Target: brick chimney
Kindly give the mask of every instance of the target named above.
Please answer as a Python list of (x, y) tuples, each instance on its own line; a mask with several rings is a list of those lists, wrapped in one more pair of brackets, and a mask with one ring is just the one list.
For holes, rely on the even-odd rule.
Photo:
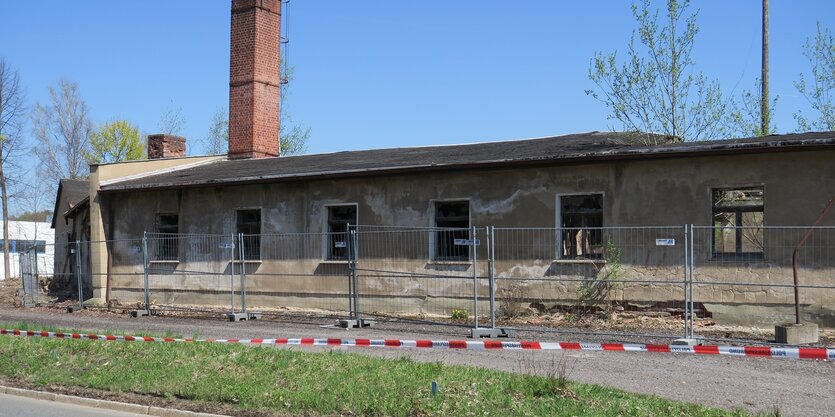
[(229, 130), (229, 142), (228, 155), (229, 159), (273, 157), (280, 155), (279, 138), (280, 30), (281, 0), (232, 0), (231, 21)]
[(164, 134), (156, 134), (147, 136), (147, 149), (148, 159), (158, 159), (167, 158), (186, 157), (186, 139), (183, 137)]

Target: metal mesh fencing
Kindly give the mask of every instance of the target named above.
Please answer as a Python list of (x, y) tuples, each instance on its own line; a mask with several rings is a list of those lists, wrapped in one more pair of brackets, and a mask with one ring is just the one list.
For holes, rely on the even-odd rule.
[(22, 303), (25, 305), (36, 305), (39, 301), (39, 281), (38, 272), (37, 253), (34, 247), (20, 253), (18, 258), (20, 275), (22, 282)]
[[(229, 312), (233, 313), (242, 309), (242, 284), (244, 280), (239, 256), (240, 246), (235, 235), (193, 235), (153, 234), (147, 233), (141, 251), (137, 254), (129, 249), (123, 253), (125, 264), (118, 267), (121, 275), (130, 277), (135, 282), (136, 277), (134, 273), (136, 265), (144, 265), (143, 271), (144, 291), (142, 303), (152, 310), (199, 310)], [(114, 296), (139, 295), (130, 289), (122, 287), (114, 292)]]
[[(42, 243), (26, 248), (18, 254), (22, 285), (21, 300), (24, 305), (49, 305), (57, 301), (61, 301), (71, 297), (77, 298), (75, 285), (78, 277), (74, 262), (76, 243), (64, 244), (46, 244)], [(70, 257), (73, 261), (69, 266), (70, 270), (56, 269), (57, 264), (55, 260), (65, 255)]]
[[(486, 229), (469, 228), (408, 228), (359, 226), (354, 231), (356, 251), (356, 294), (359, 314), (367, 316), (384, 317), (438, 322), (471, 327), (476, 326), (479, 314), (489, 315), (488, 306), (489, 296), (486, 258), (488, 253), (485, 236)], [(476, 303), (476, 293), (480, 301)]]
[(245, 299), (247, 306), (267, 315), (285, 313), (318, 316), (347, 316), (349, 312), (349, 294), (348, 233), (298, 233), (286, 234), (243, 235), (239, 238), (244, 246)]
[[(732, 326), (758, 326), (765, 331), (752, 337), (764, 342), (772, 338), (771, 325), (795, 321), (793, 276), (797, 270), (800, 319), (835, 328), (835, 282), (835, 227), (729, 227), (697, 226), (544, 228), (428, 228), (377, 226), (347, 226), (339, 233), (314, 233), (239, 235), (187, 235), (145, 234), (145, 238), (96, 242), (77, 242), (55, 247), (56, 261), (51, 285), (75, 286), (81, 303), (93, 296), (92, 290), (105, 291), (117, 305), (159, 310), (183, 310), (234, 313), (254, 309), (263, 314), (414, 320), (468, 327), (499, 327), (508, 329), (625, 336), (751, 339), (751, 334), (736, 334)], [(25, 266), (32, 274), (27, 288), (36, 288), (43, 275), (35, 266)], [(21, 262), (41, 262), (37, 253)]]
[(493, 228), (491, 241), (496, 305), (495, 310), (497, 325), (509, 328), (547, 330), (580, 333), (604, 333), (597, 328), (585, 328), (577, 321), (585, 316), (595, 316), (609, 320), (614, 310), (629, 314), (630, 310), (654, 311), (663, 321), (643, 329), (620, 327), (615, 323), (604, 327), (617, 333), (655, 333), (659, 336), (682, 336), (684, 332), (687, 239), (685, 226), (664, 227), (550, 228)]
[[(692, 231), (692, 304), (694, 312), (698, 317), (691, 331), (693, 337), (715, 339), (759, 339), (763, 341), (773, 340), (773, 325), (800, 322), (816, 322), (826, 328), (835, 328), (835, 227), (778, 227), (756, 226), (741, 227), (718, 226), (693, 226)], [(740, 333), (729, 325), (751, 326), (765, 331)], [(795, 276), (797, 280), (797, 296), (799, 302), (795, 305)]]

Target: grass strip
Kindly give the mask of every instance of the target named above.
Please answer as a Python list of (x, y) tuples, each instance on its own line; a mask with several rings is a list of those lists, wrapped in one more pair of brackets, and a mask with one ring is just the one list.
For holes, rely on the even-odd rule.
[[(338, 351), (319, 353), (270, 348), (201, 343), (173, 344), (106, 342), (0, 336), (0, 375), (41, 387), (59, 386), (74, 387), (184, 399), (200, 402), (233, 405), (238, 410), (265, 415), (305, 414), (394, 416), (435, 415), (653, 416), (701, 416), (748, 415), (742, 411), (730, 412), (592, 385), (574, 383), (565, 380), (564, 367), (554, 364), (547, 377), (433, 363), (419, 363), (409, 359), (382, 359)], [(61, 331), (40, 326), (29, 326), (28, 330)], [(438, 393), (433, 396), (430, 386), (437, 381)]]

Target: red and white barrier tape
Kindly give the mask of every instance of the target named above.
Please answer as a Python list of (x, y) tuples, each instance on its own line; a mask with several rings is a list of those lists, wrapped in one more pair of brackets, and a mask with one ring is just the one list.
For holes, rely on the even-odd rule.
[(835, 360), (835, 348), (780, 347), (758, 346), (726, 346), (704, 345), (692, 346), (652, 344), (602, 343), (511, 341), (481, 341), (459, 340), (440, 341), (424, 340), (374, 339), (310, 338), (223, 339), (187, 339), (134, 336), (123, 336), (53, 332), (9, 329), (0, 329), (0, 334), (8, 335), (68, 339), (138, 342), (186, 342), (252, 344), (259, 345), (320, 346), (367, 347), (450, 349), (483, 350), (572, 350), (597, 351), (649, 352), (758, 357), (827, 360)]

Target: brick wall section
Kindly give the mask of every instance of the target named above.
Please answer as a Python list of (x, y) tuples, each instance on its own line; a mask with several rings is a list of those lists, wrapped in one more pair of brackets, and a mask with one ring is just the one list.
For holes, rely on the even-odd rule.
[(230, 67), (229, 144), (228, 158), (233, 159), (274, 157), (280, 154), (279, 143), (280, 26), (281, 0), (232, 0)]
[(186, 140), (184, 137), (162, 134), (157, 134), (155, 135), (149, 135), (147, 139), (148, 151), (148, 159), (158, 159), (165, 158), (186, 157)]

